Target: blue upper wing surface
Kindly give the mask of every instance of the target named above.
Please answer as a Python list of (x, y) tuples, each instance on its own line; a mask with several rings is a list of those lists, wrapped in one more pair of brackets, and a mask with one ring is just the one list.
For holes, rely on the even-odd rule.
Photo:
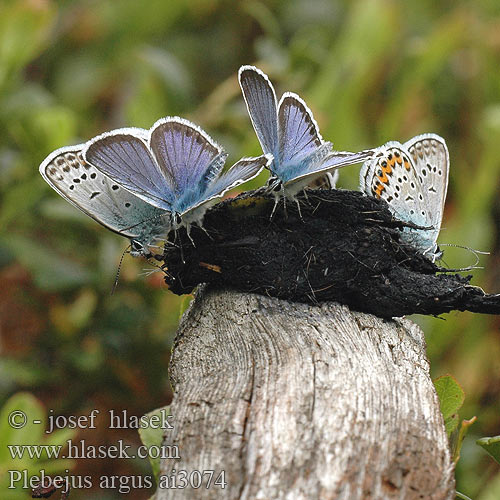
[(252, 123), (264, 153), (268, 153), (273, 154), (277, 159), (278, 137), (278, 128), (277, 105), (276, 97), (274, 89), (267, 76), (260, 70), (252, 66), (242, 66), (239, 71), (239, 81), (247, 107)]
[(145, 131), (138, 133), (131, 133), (126, 128), (101, 135), (90, 141), (83, 152), (85, 160), (93, 165), (105, 174), (148, 203), (164, 210), (170, 210), (174, 196), (172, 181), (159, 167), (152, 155), (144, 139)]
[(223, 167), (226, 157), (222, 150), (208, 135), (195, 125), (181, 118), (167, 118), (161, 120), (154, 125), (151, 132), (150, 147), (164, 176), (171, 178), (176, 197), (185, 195), (187, 191), (195, 190), (201, 194), (210, 180), (218, 175)]
[(280, 102), (278, 114), (279, 146), (279, 160), (280, 174), (283, 174), (290, 166), (298, 164), (301, 159), (309, 157), (317, 151), (323, 144), (317, 124), (314, 119), (311, 112), (299, 96), (291, 93), (285, 93), (282, 97)]

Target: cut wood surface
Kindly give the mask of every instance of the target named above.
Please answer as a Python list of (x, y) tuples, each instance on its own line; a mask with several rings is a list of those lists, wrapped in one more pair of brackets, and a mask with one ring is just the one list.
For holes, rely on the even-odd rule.
[(422, 330), (409, 320), (386, 320), (364, 313), (353, 312), (338, 303), (325, 303), (319, 306), (290, 302), (258, 295), (202, 288), (184, 316), (179, 329), (171, 362), (171, 378), (175, 390), (171, 408), (175, 428), (166, 432), (164, 445), (179, 445), (180, 460), (163, 460), (161, 474), (214, 470), (214, 478), (224, 469), (227, 487), (159, 489), (155, 500), (184, 498), (229, 499), (312, 499), (454, 499), (454, 475), (439, 403), (431, 380)]

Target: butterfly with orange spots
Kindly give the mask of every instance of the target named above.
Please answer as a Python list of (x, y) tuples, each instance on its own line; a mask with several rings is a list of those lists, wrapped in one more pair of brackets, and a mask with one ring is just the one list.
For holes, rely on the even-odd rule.
[(394, 141), (389, 142), (377, 149), (373, 157), (363, 164), (360, 174), (360, 189), (363, 193), (386, 201), (394, 215), (399, 219), (420, 226), (425, 229), (405, 228), (402, 234), (402, 240), (431, 258), (433, 262), (441, 258), (442, 254), (437, 245), (437, 238), (439, 234), (448, 184), (449, 158), (448, 150), (444, 139), (434, 134), (423, 134), (415, 137), (404, 144)]

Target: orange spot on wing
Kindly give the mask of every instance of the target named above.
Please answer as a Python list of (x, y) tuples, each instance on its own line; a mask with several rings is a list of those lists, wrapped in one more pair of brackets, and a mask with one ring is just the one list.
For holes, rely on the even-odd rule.
[(384, 170), (382, 176), (377, 176), (377, 177), (383, 185), (388, 183), (388, 178)]
[(383, 191), (385, 190), (385, 186), (383, 184), (379, 184), (375, 190), (375, 194), (377, 198), (380, 198)]

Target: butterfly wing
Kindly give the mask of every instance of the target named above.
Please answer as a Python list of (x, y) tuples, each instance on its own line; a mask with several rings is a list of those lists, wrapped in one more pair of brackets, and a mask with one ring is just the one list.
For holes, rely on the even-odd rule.
[(263, 155), (258, 157), (244, 158), (241, 159), (236, 163), (226, 172), (216, 179), (213, 180), (209, 186), (205, 195), (210, 198), (223, 196), (225, 192), (256, 177), (264, 168), (270, 164), (273, 158), (272, 155)]
[(163, 210), (171, 210), (171, 205), (174, 198), (172, 180), (158, 165), (150, 152), (145, 139), (147, 132), (141, 129), (119, 129), (101, 135), (89, 141), (83, 151), (83, 156), (85, 160), (93, 165), (109, 177), (114, 180), (146, 202)]
[(335, 186), (335, 182), (338, 177), (337, 169), (347, 166), (363, 162), (371, 158), (376, 153), (372, 150), (366, 150), (358, 152), (331, 151), (331, 143), (325, 143), (318, 150), (319, 153), (324, 147), (324, 153), (315, 155), (313, 154), (302, 160), (301, 174), (297, 174), (288, 182), (301, 182), (309, 177), (313, 179), (326, 174), (334, 177), (333, 187)]
[(83, 144), (59, 149), (50, 154), (41, 164), (39, 170), (45, 181), (60, 195), (76, 207), (108, 229), (123, 236), (139, 240), (146, 246), (150, 243), (154, 235), (168, 231), (168, 220), (165, 216), (166, 212), (150, 205), (126, 190), (83, 159), (82, 152)]
[(434, 227), (435, 218), (424, 188), (420, 180), (411, 155), (405, 146), (397, 142), (390, 142), (376, 150), (374, 157), (363, 165), (360, 174), (360, 188), (364, 193), (386, 201), (394, 214), (398, 219), (430, 229), (412, 229), (406, 228), (402, 234), (403, 240), (425, 253), (435, 250), (437, 237), (439, 230)]
[(292, 93), (285, 93), (280, 101), (278, 114), (280, 171), (278, 176), (283, 180), (286, 189), (289, 182), (295, 185), (293, 190), (296, 191), (298, 184), (302, 187), (308, 184), (308, 180), (312, 181), (335, 169), (364, 161), (372, 155), (373, 151), (365, 151), (358, 153), (332, 151), (332, 145), (328, 142), (324, 142), (320, 134), (318, 126), (310, 110), (300, 97)]
[(286, 174), (286, 170), (300, 162), (302, 158), (307, 157), (316, 151), (323, 143), (318, 126), (312, 115), (312, 113), (302, 99), (295, 94), (288, 92), (281, 97), (278, 109), (278, 134), (279, 150), (278, 154), (280, 167), (282, 171), (280, 174)]
[(439, 232), (441, 225), (448, 184), (449, 162), (449, 153), (444, 139), (434, 134), (423, 134), (415, 137), (403, 145), (408, 151), (414, 163), (419, 182), (422, 186), (426, 200), (430, 209), (431, 220), (431, 224), (436, 230), (436, 237)]
[(256, 177), (261, 172), (263, 168), (269, 166), (273, 158), (272, 155), (261, 155), (263, 156), (252, 158), (242, 158), (226, 172), (211, 181), (203, 195), (196, 203), (190, 204), (181, 215), (184, 223), (188, 225), (194, 222), (200, 224), (206, 210), (229, 190)]
[(278, 140), (278, 124), (276, 95), (273, 87), (267, 76), (257, 68), (253, 66), (242, 66), (239, 70), (239, 81), (247, 108), (254, 128), (264, 153), (269, 153), (273, 155), (277, 158)]
[(210, 180), (217, 176), (223, 167), (226, 156), (220, 146), (215, 143), (206, 133), (194, 124), (184, 119), (175, 117), (162, 119), (155, 123), (151, 130), (150, 147), (164, 175), (172, 179), (176, 198), (173, 208), (177, 211), (182, 212), (176, 205), (179, 201), (188, 197), (201, 196)]
[(338, 180), (339, 175), (337, 170), (335, 170), (331, 173), (327, 172), (327, 173), (307, 184), (307, 187), (311, 189), (326, 189), (324, 190), (334, 189)]

